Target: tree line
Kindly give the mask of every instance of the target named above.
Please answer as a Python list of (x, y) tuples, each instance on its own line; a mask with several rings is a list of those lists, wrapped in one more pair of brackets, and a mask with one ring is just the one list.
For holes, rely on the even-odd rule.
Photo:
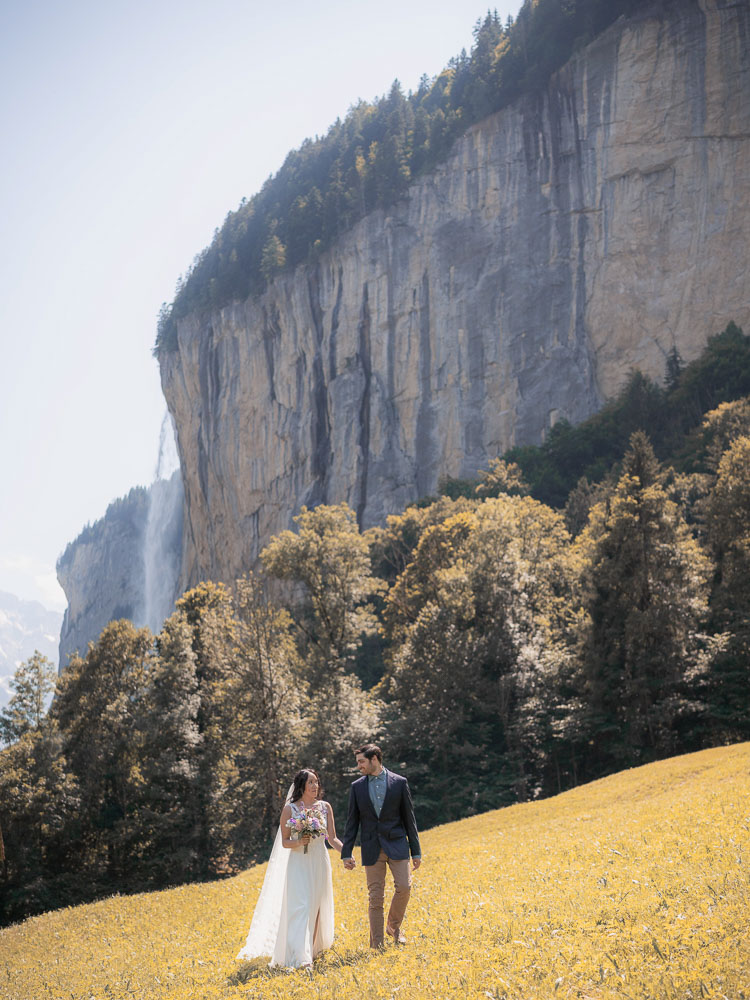
[[(157, 637), (125, 620), (111, 622), (84, 655), (73, 656), (59, 678), (38, 653), (18, 669), (10, 702), (0, 715), (0, 854), (3, 921), (116, 891), (131, 891), (229, 874), (266, 855), (290, 775), (301, 765), (315, 766), (323, 775), (328, 797), (342, 810), (352, 772), (351, 747), (367, 739), (383, 740), (390, 765), (409, 774), (422, 827), (562, 790), (611, 772), (669, 755), (750, 737), (750, 391), (716, 403), (715, 394), (750, 378), (750, 339), (734, 326), (710, 342), (703, 358), (686, 367), (671, 357), (672, 382), (663, 389), (644, 379), (646, 405), (615, 463), (597, 480), (580, 479), (558, 508), (535, 497), (521, 465), (508, 454), (496, 459), (469, 490), (427, 498), (364, 533), (346, 504), (305, 509), (262, 552), (260, 569), (229, 586), (205, 581), (182, 596)], [(648, 435), (669, 435), (658, 419), (698, 385), (712, 409), (688, 416), (669, 463), (659, 460)], [(574, 431), (584, 454), (606, 412), (567, 432), (572, 455)], [(632, 406), (632, 378), (611, 408)], [(537, 451), (551, 461), (549, 443)]]
[(455, 140), (470, 126), (523, 95), (538, 93), (570, 56), (623, 14), (633, 14), (646, 0), (523, 0), (517, 16), (502, 23), (495, 10), (476, 22), (471, 52), (462, 51), (433, 79), (423, 76), (416, 91), (405, 94), (397, 79), (388, 94), (372, 102), (359, 101), (321, 137), (310, 139), (288, 154), (280, 170), (265, 182), (260, 191), (229, 213), (208, 247), (196, 256), (186, 276), (179, 280), (172, 304), (161, 306), (155, 352), (175, 350), (177, 320), (195, 311), (208, 311), (261, 292), (277, 273), (313, 259), (364, 216), (377, 208), (386, 208), (404, 196), (409, 184), (445, 160)]

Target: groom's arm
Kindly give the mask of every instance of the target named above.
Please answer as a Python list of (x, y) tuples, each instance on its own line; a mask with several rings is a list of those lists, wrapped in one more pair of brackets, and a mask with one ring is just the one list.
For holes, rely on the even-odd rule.
[(342, 861), (352, 858), (352, 853), (360, 822), (360, 814), (355, 791), (352, 784), (349, 796), (347, 820), (343, 840), (343, 845), (341, 851), (341, 857)]
[(407, 835), (411, 856), (415, 859), (421, 859), (421, 851), (415, 815), (408, 780), (404, 779), (402, 791), (400, 808), (401, 816)]

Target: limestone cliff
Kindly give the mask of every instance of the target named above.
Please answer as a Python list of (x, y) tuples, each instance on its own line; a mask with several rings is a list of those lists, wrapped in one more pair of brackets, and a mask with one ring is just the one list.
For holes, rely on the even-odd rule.
[(66, 549), (57, 564), (57, 575), (68, 601), (60, 635), (59, 660), (62, 671), (73, 652), (85, 654), (89, 643), (96, 640), (104, 626), (113, 619), (125, 618), (158, 632), (163, 621), (172, 611), (177, 592), (182, 526), (182, 485), (178, 471), (169, 478), (156, 479), (150, 488), (134, 487), (127, 496), (110, 503), (104, 516), (84, 530)]
[(614, 393), (631, 366), (658, 378), (673, 344), (687, 361), (731, 319), (750, 328), (750, 272), (747, 249), (750, 214), (750, 10), (747, 0), (661, 0), (630, 21), (618, 21), (553, 77), (543, 94), (525, 98), (472, 128), (458, 141), (446, 163), (413, 185), (396, 207), (370, 214), (313, 264), (277, 278), (262, 297), (232, 304), (209, 316), (189, 316), (178, 324), (178, 351), (161, 356), (162, 385), (177, 429), (185, 495), (182, 587), (203, 578), (231, 579), (252, 565), (260, 548), (305, 503), (348, 501), (366, 527), (435, 489), (441, 476), (470, 476), (513, 443), (539, 442), (557, 418), (581, 421)]
[(143, 570), (142, 547), (148, 510), (148, 490), (134, 487), (127, 496), (110, 504), (104, 517), (84, 529), (78, 537), (69, 544), (57, 564), (57, 576), (68, 601), (60, 636), (60, 670), (66, 667), (71, 653), (85, 654), (90, 641), (95, 641), (102, 628), (112, 619), (125, 618), (135, 620), (139, 617), (143, 590)]

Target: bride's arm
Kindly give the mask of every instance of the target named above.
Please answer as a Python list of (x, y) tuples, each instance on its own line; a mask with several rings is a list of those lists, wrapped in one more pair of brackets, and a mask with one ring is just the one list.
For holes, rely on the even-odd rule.
[(309, 834), (299, 839), (291, 839), (287, 834), (291, 832), (286, 825), (292, 814), (291, 805), (287, 803), (284, 807), (280, 819), (280, 823), (282, 838), (282, 847), (289, 849), (294, 849), (309, 844), (310, 840)]
[(342, 841), (337, 838), (333, 813), (330, 803), (326, 803), (328, 820), (327, 818), (327, 833), (326, 838), (330, 846), (341, 853), (343, 845)]

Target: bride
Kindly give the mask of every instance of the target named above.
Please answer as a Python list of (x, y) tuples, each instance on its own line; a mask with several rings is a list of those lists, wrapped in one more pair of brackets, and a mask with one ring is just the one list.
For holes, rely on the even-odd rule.
[[(297, 773), (287, 796), (263, 885), (256, 906), (245, 945), (237, 955), (237, 960), (248, 960), (264, 955), (271, 955), (270, 966), (312, 967), (313, 958), (332, 945), (334, 932), (334, 915), (331, 867), (325, 841), (340, 853), (343, 844), (336, 836), (334, 818), (330, 804), (322, 799), (323, 790), (317, 772), (306, 767)], [(308, 833), (296, 839), (289, 825), (306, 817), (318, 821), (323, 834), (314, 838)]]

